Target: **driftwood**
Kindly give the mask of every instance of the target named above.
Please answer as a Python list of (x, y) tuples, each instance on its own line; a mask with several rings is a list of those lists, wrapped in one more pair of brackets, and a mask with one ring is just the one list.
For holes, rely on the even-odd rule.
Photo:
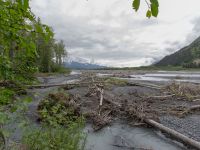
[(131, 150), (153, 150), (151, 149), (140, 148), (129, 146), (125, 146), (116, 144), (112, 144), (112, 146), (114, 146), (120, 148)]
[(200, 99), (195, 99), (191, 101), (194, 101), (192, 102), (200, 101)]
[(102, 88), (103, 89), (99, 89), (100, 93), (100, 106), (104, 105), (103, 104), (103, 97), (104, 89)]
[[(27, 85), (26, 87), (30, 89), (39, 88), (46, 88), (53, 87), (62, 86), (60, 87), (65, 86), (71, 85), (72, 86), (86, 85), (86, 86), (90, 84), (92, 84), (92, 82), (81, 82), (79, 83), (66, 83), (62, 84), (64, 83), (58, 84), (49, 84), (35, 85)], [(97, 83), (101, 83), (99, 82), (94, 82)]]
[(62, 86), (60, 87), (70, 85), (75, 86), (79, 86), (79, 85), (83, 86), (87, 86), (91, 84), (105, 84), (109, 82), (103, 81), (94, 81), (92, 82), (82, 82), (70, 83), (66, 83), (62, 84), (64, 83), (56, 84), (48, 84), (34, 85), (27, 85), (26, 87), (30, 89), (39, 88), (44, 88), (55, 87)]
[(200, 105), (195, 105), (193, 106), (192, 106), (188, 108), (179, 115), (183, 116), (185, 116), (183, 115), (190, 113), (188, 112), (194, 111), (198, 109), (200, 109)]
[(164, 132), (177, 139), (178, 140), (179, 140), (190, 146), (191, 146), (199, 150), (200, 150), (200, 142), (198, 142), (176, 131), (164, 126), (164, 125), (161, 124), (153, 120), (149, 119), (144, 119), (144, 123), (145, 122), (150, 125)]
[(195, 105), (189, 108), (190, 111), (198, 109), (200, 109), (200, 105)]
[[(172, 137), (186, 144), (199, 150), (200, 150), (200, 142), (198, 142), (180, 133), (165, 126), (153, 120), (148, 118), (147, 116), (143, 115), (143, 112), (142, 110), (141, 113), (136, 113), (141, 110), (136, 109), (136, 110), (134, 109), (132, 110), (135, 115), (135, 117), (141, 120), (145, 123), (168, 134)], [(200, 105), (196, 105), (192, 107), (190, 107), (190, 110), (200, 109)], [(141, 114), (142, 112), (142, 115), (139, 114)]]
[(150, 96), (147, 98), (156, 98), (160, 99), (165, 98), (170, 98), (176, 95), (174, 94), (170, 95), (166, 95), (160, 96)]
[(128, 85), (131, 86), (138, 86), (150, 88), (159, 90), (163, 89), (163, 87), (153, 84), (139, 83), (128, 82)]

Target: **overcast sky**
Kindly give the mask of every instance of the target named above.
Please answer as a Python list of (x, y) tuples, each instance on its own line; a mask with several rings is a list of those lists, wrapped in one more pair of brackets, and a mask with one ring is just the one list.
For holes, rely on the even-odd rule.
[(200, 35), (200, 0), (160, 0), (160, 12), (157, 19), (147, 19), (145, 16), (146, 6), (143, 0), (141, 7), (138, 13), (133, 12), (131, 4), (133, 0), (31, 0), (31, 6), (32, 10), (36, 15), (42, 19), (43, 23), (53, 27), (57, 39), (61, 39), (65, 42), (67, 49), (71, 56), (81, 57), (89, 60), (93, 60), (97, 63), (109, 66), (115, 66), (119, 67), (147, 65), (171, 53), (188, 44)]

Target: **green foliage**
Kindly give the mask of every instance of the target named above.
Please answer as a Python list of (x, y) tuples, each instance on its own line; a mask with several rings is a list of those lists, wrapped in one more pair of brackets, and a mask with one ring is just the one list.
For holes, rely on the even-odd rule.
[[(63, 41), (56, 42), (56, 40), (52, 38), (50, 38), (47, 42), (45, 38), (40, 35), (37, 35), (36, 41), (38, 58), (37, 64), (40, 72), (56, 72), (62, 69), (63, 61), (64, 57), (67, 55)], [(38, 20), (38, 24), (41, 24), (40, 21), (41, 20)], [(52, 29), (49, 28), (50, 32)]]
[(0, 79), (8, 80), (13, 78), (12, 70), (11, 66), (11, 62), (9, 61), (8, 57), (4, 56), (0, 56)]
[(48, 124), (49, 125), (54, 126), (61, 125), (67, 127), (72, 123), (76, 122), (78, 120), (82, 119), (82, 117), (79, 112), (79, 108), (75, 103), (71, 97), (66, 93), (62, 92), (57, 92), (59, 93), (49, 94), (48, 97), (39, 104), (38, 110), (40, 117), (41, 121)]
[(37, 46), (36, 42), (36, 38), (39, 34), (46, 42), (53, 38), (53, 34), (51, 30), (47, 25), (39, 24), (36, 20), (36, 18), (32, 12), (29, 6), (29, 0), (0, 0), (0, 39), (0, 78), (4, 80), (18, 80), (19, 76), (26, 79), (32, 77), (33, 73), (37, 71), (37, 55), (38, 57), (36, 46)]
[(133, 9), (135, 9), (135, 11), (138, 11), (140, 4), (140, 0), (134, 0), (132, 6), (133, 4)]
[(77, 123), (69, 124), (71, 125), (67, 128), (65, 128), (58, 126), (54, 128), (50, 127), (45, 127), (40, 129), (36, 128), (31, 130), (29, 128), (28, 132), (27, 129), (25, 133), (22, 140), (24, 145), (30, 150), (80, 150), (81, 148), (81, 142), (85, 137), (83, 133), (83, 123), (81, 120)]
[(3, 105), (9, 104), (14, 98), (14, 93), (16, 93), (12, 90), (4, 88), (0, 88), (0, 106)]
[[(157, 17), (158, 13), (158, 8), (159, 6), (157, 0), (152, 1), (154, 0), (152, 0), (151, 5), (151, 10), (152, 16)], [(154, 1), (155, 1), (155, 2), (154, 3)]]
[(70, 74), (71, 70), (62, 66), (61, 66), (57, 64), (53, 64), (51, 69), (53, 69), (51, 71), (53, 72), (65, 74)]
[[(151, 16), (156, 17), (158, 16), (159, 10), (159, 4), (158, 0), (145, 0), (145, 1), (147, 5), (148, 9), (146, 13), (146, 17), (151, 18)], [(133, 0), (133, 4), (132, 5), (134, 10), (137, 11), (139, 10), (140, 4), (140, 0)]]
[(146, 14), (146, 17), (150, 18), (152, 14), (150, 10), (148, 10)]
[(81, 145), (83, 140), (85, 136), (83, 132), (84, 122), (85, 124), (84, 118), (79, 114), (78, 109), (78, 108), (67, 93), (60, 92), (56, 92), (58, 93), (49, 94), (49, 96), (40, 103), (38, 107), (38, 111), (43, 125), (41, 128), (34, 127), (36, 128), (27, 128), (24, 132), (22, 140), (22, 144), (26, 146), (27, 149), (33, 150), (38, 149), (36, 150), (41, 150), (45, 149), (50, 150), (58, 150), (56, 149), (63, 150), (77, 150), (81, 149)]
[[(24, 128), (25, 124), (28, 124), (27, 120), (25, 118), (25, 112), (27, 112), (27, 107), (29, 103), (30, 103), (32, 99), (30, 97), (26, 97), (19, 99), (14, 99), (16, 100), (11, 102), (13, 103), (5, 103), (10, 105), (2, 105), (0, 108), (0, 150), (2, 145), (3, 149), (5, 149), (5, 144), (7, 147), (7, 149), (17, 149), (15, 148), (10, 147), (10, 142), (9, 144), (5, 141), (8, 141), (12, 135), (12, 134), (15, 130), (16, 129), (8, 128), (7, 129), (7, 124), (8, 126), (11, 124), (15, 124), (22, 128)], [(3, 93), (3, 94), (8, 100), (11, 96), (13, 100), (14, 91), (11, 91), (7, 89), (5, 89)], [(2, 93), (0, 95), (2, 96)], [(0, 99), (2, 100), (2, 97)]]

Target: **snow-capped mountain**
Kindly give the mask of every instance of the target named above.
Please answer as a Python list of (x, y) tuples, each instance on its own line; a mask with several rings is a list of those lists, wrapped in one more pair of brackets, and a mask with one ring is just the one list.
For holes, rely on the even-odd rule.
[(93, 63), (90, 61), (86, 59), (78, 57), (70, 56), (68, 56), (64, 64), (65, 64), (66, 67), (73, 69), (94, 69), (105, 68), (105, 66), (102, 66), (98, 64)]
[(73, 62), (86, 63), (90, 63), (90, 61), (86, 59), (80, 57), (68, 56), (66, 60), (66, 62), (70, 63)]

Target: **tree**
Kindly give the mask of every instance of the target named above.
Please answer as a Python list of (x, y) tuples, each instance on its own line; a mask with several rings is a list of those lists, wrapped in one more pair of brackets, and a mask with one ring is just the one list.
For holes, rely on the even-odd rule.
[[(146, 3), (148, 8), (146, 13), (146, 17), (151, 18), (151, 16), (156, 17), (158, 16), (159, 10), (159, 4), (158, 0), (145, 0)], [(142, 0), (133, 0), (132, 7), (133, 5), (133, 9), (137, 12), (138, 11), (140, 6), (140, 1)]]
[(68, 56), (67, 55), (67, 51), (66, 53), (64, 42), (62, 40), (60, 41), (59, 42), (55, 44), (55, 49), (56, 63), (61, 66), (63, 62), (64, 57)]
[(0, 0), (0, 62), (2, 62), (0, 65), (0, 78), (5, 79), (11, 79), (15, 76), (25, 73), (29, 76), (28, 72), (31, 74), (36, 71), (35, 60), (37, 55), (35, 39), (37, 34), (39, 34), (47, 41), (52, 38), (53, 34), (48, 26), (43, 24), (38, 24), (35, 18), (36, 18), (32, 12), (29, 6), (29, 0)]

